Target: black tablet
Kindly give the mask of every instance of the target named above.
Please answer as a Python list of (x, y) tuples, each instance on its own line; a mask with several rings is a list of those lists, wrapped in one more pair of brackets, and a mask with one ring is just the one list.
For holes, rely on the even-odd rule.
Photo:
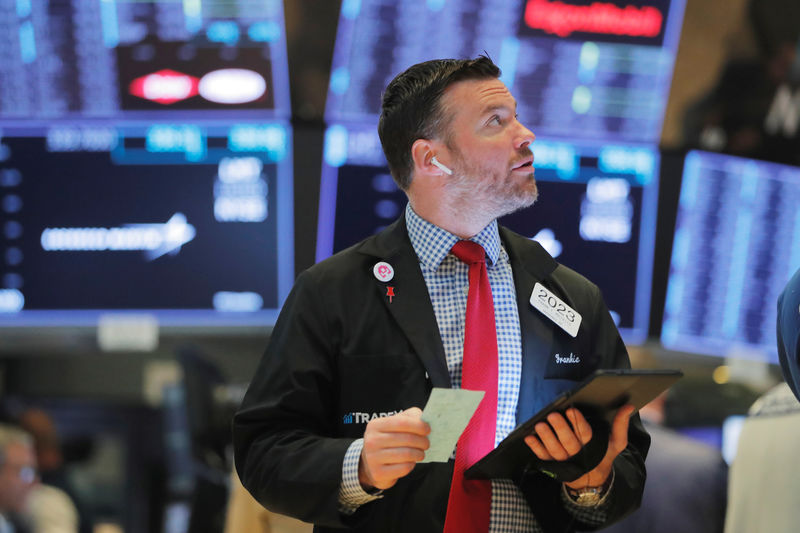
[(466, 478), (514, 478), (524, 469), (536, 463), (537, 458), (524, 442), (524, 438), (534, 432), (534, 426), (553, 411), (564, 412), (568, 407), (577, 406), (586, 415), (589, 409), (595, 417), (602, 416), (608, 423), (612, 420), (618, 408), (627, 404), (632, 404), (638, 409), (648, 403), (678, 380), (684, 374), (678, 370), (650, 370), (610, 369), (596, 371), (577, 386), (559, 395), (548, 405), (516, 428), (494, 449), (464, 472)]

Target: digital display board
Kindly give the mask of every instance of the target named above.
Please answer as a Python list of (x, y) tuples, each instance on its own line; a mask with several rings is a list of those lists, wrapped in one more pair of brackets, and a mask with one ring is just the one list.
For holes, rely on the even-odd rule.
[[(626, 341), (632, 343), (645, 341), (648, 331), (658, 187), (659, 152), (646, 145), (636, 146), (598, 143), (590, 141), (537, 141), (532, 144), (540, 199), (533, 207), (504, 217), (500, 223), (521, 234), (538, 241), (560, 262), (584, 275), (599, 286)], [(384, 228), (401, 214), (407, 202), (405, 194), (396, 187), (388, 171), (377, 134), (376, 124), (334, 124), (327, 129), (322, 177), (317, 246), (317, 260), (321, 260)]]
[(661, 339), (666, 348), (724, 356), (738, 355), (765, 359), (777, 364), (776, 331), (776, 301), (786, 282), (800, 265), (800, 168), (719, 154), (692, 151), (686, 157), (675, 229)]
[(288, 68), (282, 0), (191, 0), (135, 2), (119, 0), (18, 0), (0, 2), (0, 321), (0, 326), (95, 326), (101, 316), (137, 312), (155, 317), (162, 326), (260, 326), (272, 324), (294, 278), (292, 162)]
[(684, 0), (405, 0), (343, 0), (337, 33), (325, 118), (331, 123), (338, 121), (375, 120), (380, 111), (381, 93), (393, 77), (412, 64), (434, 58), (470, 58), (486, 52), (503, 70), (501, 78), (517, 99), (519, 118), (541, 138), (597, 139), (606, 142), (659, 142), (684, 10)]
[(293, 281), (292, 191), (288, 127), (278, 122), (202, 128), (181, 124), (106, 128), (52, 128), (46, 137), (2, 137), (3, 161), (0, 165), (1, 236), (0, 325), (90, 325), (109, 311), (142, 311), (155, 314), (162, 325), (224, 324), (251, 325), (271, 323)]
[(43, 121), (46, 126), (54, 119), (81, 118), (163, 118), (166, 111), (172, 119), (184, 111), (190, 117), (269, 118), (290, 116), (287, 53), (281, 0), (239, 1), (189, 0), (178, 1), (68, 0), (8, 0), (0, 3), (0, 115), (4, 121), (20, 119)]

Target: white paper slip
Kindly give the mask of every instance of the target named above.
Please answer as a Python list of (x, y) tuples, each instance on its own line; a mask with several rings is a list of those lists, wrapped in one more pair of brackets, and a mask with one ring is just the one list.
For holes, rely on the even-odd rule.
[(547, 289), (540, 283), (537, 282), (531, 295), (530, 301), (531, 305), (537, 309), (574, 338), (577, 334), (582, 318), (580, 314)]
[(423, 411), (422, 420), (429, 424), (432, 430), (429, 436), (430, 447), (425, 452), (425, 458), (420, 462), (447, 462), (451, 456), (458, 439), (476, 410), (485, 393), (484, 391), (475, 391), (460, 389), (434, 388)]

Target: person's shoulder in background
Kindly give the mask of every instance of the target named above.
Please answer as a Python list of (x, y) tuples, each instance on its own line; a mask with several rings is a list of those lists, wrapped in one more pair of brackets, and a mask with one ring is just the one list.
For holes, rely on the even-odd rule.
[(231, 475), (231, 488), (225, 524), (224, 533), (237, 533), (241, 532), (256, 533), (311, 533), (313, 527), (312, 525), (290, 517), (271, 512), (259, 504), (244, 487), (235, 472)]
[(53, 486), (39, 483), (33, 488), (30, 495), (28, 505), (28, 513), (33, 530), (37, 533), (78, 533), (79, 519), (77, 510), (71, 498), (62, 490)]

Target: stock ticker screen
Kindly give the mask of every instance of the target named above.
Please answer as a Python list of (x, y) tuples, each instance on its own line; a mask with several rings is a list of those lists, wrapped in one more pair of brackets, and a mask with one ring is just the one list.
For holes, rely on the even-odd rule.
[(156, 317), (162, 326), (272, 324), (293, 280), (293, 208), (289, 87), (282, 0), (241, 1), (0, 0), (0, 253), (0, 326), (94, 325), (103, 313), (145, 312)]
[(776, 332), (776, 301), (785, 284), (800, 264), (800, 168), (719, 154), (692, 151), (686, 157), (677, 216), (662, 331), (662, 342), (667, 348), (715, 355), (748, 357), (777, 363)]
[(596, 139), (605, 142), (658, 142), (676, 54), (685, 0), (405, 0), (343, 0), (337, 33), (326, 111), (328, 122), (372, 120), (379, 114), (381, 93), (394, 76), (412, 64), (434, 58), (469, 58), (486, 52), (502, 70), (502, 79), (517, 99), (520, 119), (540, 138), (561, 136), (570, 139)]
[[(500, 223), (525, 236), (538, 241), (560, 262), (583, 274), (599, 286), (626, 342), (642, 342), (647, 338), (648, 328), (658, 189), (659, 153), (653, 147), (597, 143), (593, 141), (537, 141), (533, 145), (539, 199), (533, 207), (504, 217)], [(356, 126), (337, 124), (327, 129), (321, 188), (317, 250), (317, 260), (321, 260), (386, 227), (402, 213), (407, 201), (404, 193), (397, 188), (388, 171), (374, 124)]]

